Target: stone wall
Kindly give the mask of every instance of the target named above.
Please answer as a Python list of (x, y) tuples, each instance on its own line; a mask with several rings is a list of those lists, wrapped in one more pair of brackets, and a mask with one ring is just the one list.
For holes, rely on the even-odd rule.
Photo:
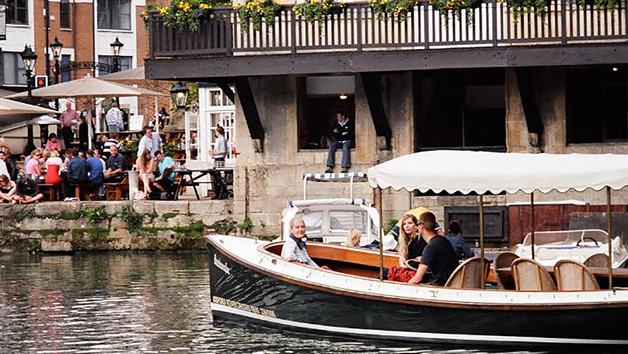
[[(288, 200), (303, 199), (303, 186), (300, 177), (303, 172), (324, 172), (327, 152), (323, 150), (302, 150), (298, 149), (297, 88), (297, 76), (281, 76), (249, 78), (265, 133), (265, 141), (261, 149), (251, 140), (241, 106), (236, 102), (237, 139), (239, 152), (234, 183), (234, 213), (240, 220), (247, 216), (253, 221), (255, 235), (279, 235), (281, 230), (281, 212)], [(355, 106), (356, 135), (356, 146), (352, 151), (353, 171), (366, 172), (369, 167), (393, 158), (414, 152), (417, 145), (417, 130), (421, 129), (421, 102), (430, 90), (415, 90), (412, 72), (381, 75), (380, 86), (388, 121), (393, 131), (391, 150), (380, 150), (360, 76), (356, 74)], [(544, 133), (540, 140), (543, 151), (550, 153), (628, 153), (628, 143), (592, 144), (567, 144), (566, 135), (565, 68), (537, 68), (532, 72)], [(455, 196), (419, 197), (410, 192), (386, 190), (384, 194), (384, 225), (391, 219), (399, 219), (406, 210), (419, 206), (424, 206), (434, 211), (439, 221), (444, 221), (444, 206), (477, 206), (477, 197)], [(536, 152), (529, 142), (527, 125), (514, 69), (505, 69), (506, 129), (506, 143), (509, 152)], [(596, 205), (606, 205), (605, 192), (587, 191), (582, 193), (577, 192), (534, 194), (537, 202), (553, 202), (574, 199)], [(308, 182), (308, 198), (344, 197), (349, 195), (348, 184)], [(529, 202), (529, 195), (520, 193), (512, 195), (485, 196), (486, 205), (503, 205)], [(374, 192), (366, 183), (356, 184), (355, 195), (374, 202)], [(613, 191), (613, 204), (628, 204), (628, 191)], [(447, 162), (443, 162), (443, 173), (455, 173), (455, 167), (450, 171), (444, 171)]]
[(228, 234), (251, 231), (244, 223), (238, 225), (232, 218), (233, 207), (231, 201), (144, 201), (140, 202), (50, 202), (33, 205), (0, 205), (0, 252), (27, 251), (62, 252), (85, 250), (122, 250), (203, 249), (205, 242), (202, 236), (209, 231)]

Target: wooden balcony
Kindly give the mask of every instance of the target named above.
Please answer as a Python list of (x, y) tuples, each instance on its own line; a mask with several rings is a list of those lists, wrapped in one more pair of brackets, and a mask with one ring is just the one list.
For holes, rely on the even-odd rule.
[[(547, 1), (546, 16), (540, 17), (530, 13), (516, 14), (506, 4), (493, 0), (481, 0), (478, 7), (457, 17), (452, 13), (446, 18), (426, 1), (418, 2), (403, 22), (390, 18), (379, 20), (367, 3), (352, 3), (327, 16), (323, 23), (308, 23), (294, 13), (291, 6), (284, 6), (278, 11), (274, 26), (262, 25), (261, 30), (243, 30), (237, 12), (232, 9), (214, 9), (203, 18), (198, 32), (190, 33), (166, 26), (162, 17), (156, 12), (151, 13), (149, 20), (150, 46), (150, 59), (147, 64), (147, 75), (152, 78), (215, 76), (227, 77), (256, 74), (258, 68), (262, 74), (273, 74), (307, 72), (321, 72), (321, 65), (327, 63), (329, 72), (342, 71), (399, 70), (404, 67), (408, 70), (466, 65), (470, 67), (521, 65), (572, 65), (625, 62), (628, 51), (628, 23), (627, 0), (622, 0), (614, 10), (599, 9), (592, 5), (580, 5), (579, 0)], [(188, 67), (178, 69), (160, 59), (174, 59), (182, 64), (203, 57), (212, 62), (202, 70)], [(247, 64), (249, 69), (235, 66)], [(556, 48), (566, 49), (558, 54)], [(372, 59), (379, 63), (368, 64)]]

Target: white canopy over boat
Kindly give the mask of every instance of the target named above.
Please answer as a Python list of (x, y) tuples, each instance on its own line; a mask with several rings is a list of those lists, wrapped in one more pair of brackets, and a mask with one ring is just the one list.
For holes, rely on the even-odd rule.
[[(466, 194), (473, 192), (480, 194), (506, 192), (511, 194), (520, 191), (528, 193), (539, 191), (546, 193), (554, 190), (565, 192), (571, 189), (582, 191), (589, 188), (599, 190), (607, 186), (613, 189), (620, 189), (628, 185), (628, 155), (604, 154), (539, 154), (460, 151), (429, 151), (402, 156), (370, 168), (367, 173), (371, 188), (387, 188), (426, 191), (431, 190), (437, 193), (444, 191), (449, 193), (460, 192)], [(450, 169), (442, 168), (450, 165)]]

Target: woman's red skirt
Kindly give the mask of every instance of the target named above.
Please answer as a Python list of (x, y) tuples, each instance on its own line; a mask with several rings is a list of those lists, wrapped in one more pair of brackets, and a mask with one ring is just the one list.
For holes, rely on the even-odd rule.
[(416, 271), (407, 269), (397, 265), (393, 266), (390, 266), (388, 270), (388, 281), (395, 281), (407, 283), (416, 273)]

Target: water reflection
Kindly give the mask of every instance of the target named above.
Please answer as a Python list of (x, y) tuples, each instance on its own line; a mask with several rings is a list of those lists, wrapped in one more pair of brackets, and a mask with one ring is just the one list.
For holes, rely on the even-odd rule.
[(461, 353), (469, 350), (429, 349), (421, 347), (393, 347), (389, 344), (378, 344), (304, 337), (300, 334), (284, 333), (240, 325), (213, 324), (210, 311), (207, 258), (205, 253), (161, 254), (127, 252), (119, 253), (78, 254), (57, 256), (27, 255), (0, 255), (0, 353), (274, 353)]

